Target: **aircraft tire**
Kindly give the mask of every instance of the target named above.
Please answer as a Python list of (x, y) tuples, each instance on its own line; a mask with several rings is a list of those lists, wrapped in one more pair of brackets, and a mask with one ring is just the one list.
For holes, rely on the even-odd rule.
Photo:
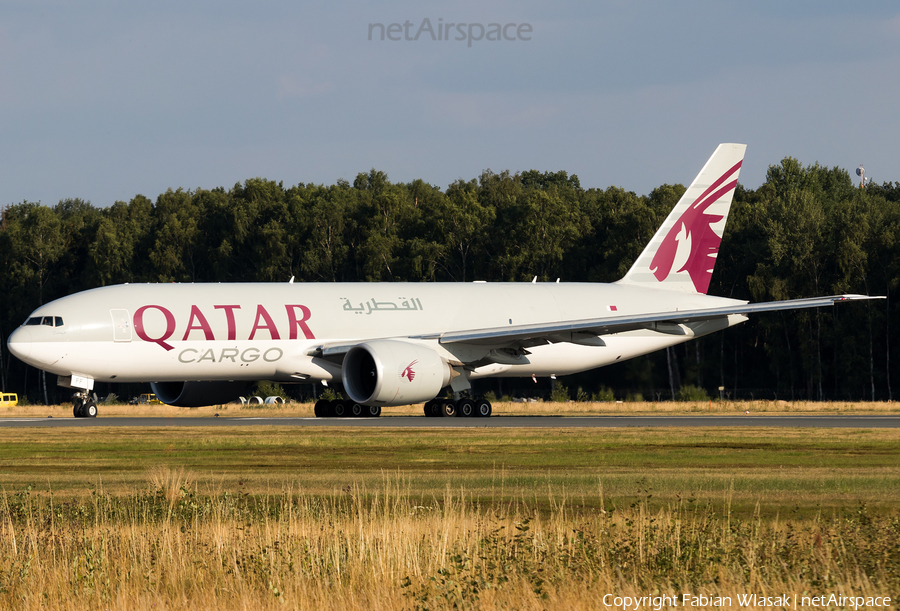
[(492, 407), (490, 402), (485, 399), (481, 399), (475, 402), (475, 410), (474, 415), (477, 417), (490, 417), (492, 413)]
[(328, 400), (317, 400), (314, 406), (314, 413), (315, 417), (326, 417), (328, 412), (329, 404)]
[(423, 408), (424, 416), (427, 417), (432, 417), (432, 409), (433, 401), (427, 401), (426, 403), (425, 401)]
[(475, 414), (475, 403), (470, 399), (462, 399), (457, 404), (457, 417), (473, 417)]
[(375, 405), (365, 406), (364, 417), (370, 417), (375, 418), (380, 417), (382, 411), (380, 406)]
[(82, 407), (82, 413), (84, 417), (96, 418), (98, 414), (98, 410), (96, 404), (90, 401)]
[(332, 402), (331, 409), (331, 414), (335, 417), (347, 417), (347, 405), (344, 401), (340, 400), (336, 400)]
[(456, 402), (448, 400), (440, 403), (441, 415), (444, 417), (453, 417), (457, 416), (458, 411)]
[(349, 415), (356, 418), (364, 416), (365, 407), (359, 403), (353, 402), (350, 406), (349, 411)]

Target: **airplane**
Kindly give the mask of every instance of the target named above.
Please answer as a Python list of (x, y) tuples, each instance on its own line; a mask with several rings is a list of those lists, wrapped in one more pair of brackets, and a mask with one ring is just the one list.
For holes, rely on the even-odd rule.
[(147, 284), (123, 284), (92, 289), (63, 297), (36, 309), (8, 338), (9, 351), (22, 361), (58, 376), (58, 385), (72, 389), (74, 417), (97, 417), (97, 399), (91, 392), (96, 382), (118, 383), (149, 382), (155, 395), (166, 404), (188, 407), (222, 404), (236, 399), (253, 382), (269, 380), (281, 383), (341, 383), (349, 400), (317, 401), (315, 416), (380, 416), (383, 407), (423, 403), (425, 416), (491, 416), (492, 406), (485, 398), (469, 397), (472, 381), (480, 378), (554, 376), (586, 371), (666, 348), (739, 324), (754, 313), (826, 306), (841, 302), (877, 298), (860, 295), (839, 295), (753, 304), (706, 294), (747, 145), (720, 144), (624, 277), (613, 283), (528, 282), (522, 283), (293, 283)]

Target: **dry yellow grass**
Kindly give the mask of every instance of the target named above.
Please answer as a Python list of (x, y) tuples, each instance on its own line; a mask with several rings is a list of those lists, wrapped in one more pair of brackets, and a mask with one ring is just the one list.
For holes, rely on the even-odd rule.
[[(557, 415), (568, 416), (645, 414), (764, 413), (774, 414), (783, 413), (900, 413), (900, 403), (884, 402), (737, 401), (672, 402), (546, 402), (540, 401), (531, 403), (493, 402), (494, 416), (546, 416)], [(313, 417), (313, 404), (292, 402), (283, 405), (251, 407), (232, 404), (192, 408), (183, 408), (166, 405), (132, 405), (120, 404), (99, 406), (100, 416), (132, 417), (212, 417), (216, 415), (237, 417)], [(72, 404), (49, 405), (37, 405), (0, 408), (0, 417), (72, 417)], [(422, 404), (410, 406), (392, 407), (383, 409), (383, 417), (396, 416), (423, 415)]]
[[(11, 429), (5, 440), (10, 447), (40, 438), (50, 451), (34, 461), (10, 451), (7, 466), (28, 467), (19, 477), (40, 482), (52, 464), (99, 484), (65, 496), (8, 486), (0, 495), (0, 609), (442, 609), (601, 609), (604, 595), (642, 597), (691, 593), (723, 598), (720, 608), (767, 608), (738, 605), (739, 594), (792, 595), (897, 596), (900, 590), (900, 519), (893, 503), (872, 512), (862, 501), (833, 509), (775, 514), (730, 511), (732, 504), (783, 493), (778, 505), (787, 507), (802, 490), (793, 485), (756, 488), (726, 471), (724, 493), (718, 486), (691, 502), (664, 492), (663, 479), (679, 490), (696, 490), (696, 485), (678, 483), (685, 469), (658, 469), (642, 485), (653, 486), (654, 501), (617, 502), (617, 511), (605, 499), (634, 488), (634, 478), (612, 465), (590, 493), (567, 481), (537, 495), (535, 469), (500, 467), (505, 488), (494, 500), (492, 478), (480, 471), (480, 483), (448, 470), (445, 480), (456, 482), (431, 496), (421, 494), (423, 475), (387, 470), (393, 475), (347, 476), (372, 448), (356, 439), (339, 444), (346, 432), (328, 427), (306, 436), (276, 426), (261, 443), (249, 431), (196, 429), (175, 434), (151, 455), (168, 466), (141, 467), (126, 479), (115, 469), (96, 480), (92, 468), (124, 461), (103, 448), (122, 439), (143, 439), (143, 431)], [(755, 403), (494, 404), (497, 415), (736, 412), (892, 412), (893, 404)], [(224, 406), (191, 410), (161, 406), (102, 406), (102, 415), (213, 416), (312, 416), (311, 404), (259, 409)], [(285, 447), (295, 453), (308, 447), (310, 456), (347, 454), (320, 482), (310, 475), (309, 459), (297, 453), (288, 468), (305, 474), (300, 480), (284, 476), (285, 490), (271, 492), (273, 468), (285, 462)], [(232, 438), (216, 464), (229, 460), (240, 483), (195, 464), (210, 435)], [(852, 471), (844, 464), (837, 476), (801, 461), (790, 473), (822, 482), (870, 474), (871, 468)], [(879, 452), (878, 443), (895, 439), (893, 431), (852, 431), (868, 445), (854, 460)], [(646, 438), (647, 430), (617, 430), (616, 457)], [(71, 416), (70, 407), (16, 407), (18, 416)], [(831, 432), (779, 431), (778, 437), (827, 439)], [(464, 454), (453, 454), (455, 468), (481, 442), (465, 431)], [(520, 446), (536, 452), (543, 433), (525, 430)], [(74, 435), (97, 447), (73, 460)], [(421, 414), (421, 407), (386, 409), (387, 414)], [(242, 478), (259, 470), (250, 494)], [(103, 487), (108, 478), (122, 479), (112, 494)], [(870, 487), (875, 500), (885, 495), (884, 483)], [(600, 442), (597, 432), (564, 431), (566, 436), (588, 435)], [(248, 454), (254, 456), (252, 466), (240, 467)], [(716, 431), (711, 453), (725, 433)], [(441, 440), (428, 438), (428, 446), (441, 446)], [(379, 445), (375, 455), (390, 455)]]
[(731, 599), (725, 608), (738, 608), (738, 595), (831, 594), (871, 597), (896, 595), (900, 581), (897, 517), (869, 517), (863, 508), (851, 515), (792, 520), (731, 517), (727, 493), (715, 506), (694, 508), (679, 504), (651, 512), (643, 503), (623, 512), (577, 511), (565, 497), (556, 498), (550, 512), (537, 512), (525, 500), (478, 507), (463, 490), (451, 490), (423, 505), (415, 500), (403, 480), (385, 478), (378, 490), (338, 489), (328, 498), (299, 494), (289, 489), (263, 499), (198, 495), (185, 472), (158, 470), (147, 475), (147, 488), (128, 497), (112, 497), (101, 491), (80, 502), (4, 494), (0, 506), (0, 609), (98, 609), (600, 609), (603, 596), (681, 596), (684, 592)]

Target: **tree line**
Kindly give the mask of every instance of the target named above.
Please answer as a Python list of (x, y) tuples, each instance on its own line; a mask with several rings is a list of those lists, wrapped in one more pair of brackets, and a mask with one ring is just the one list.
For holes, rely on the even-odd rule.
[[(444, 190), (425, 182), (391, 183), (384, 172), (373, 170), (331, 185), (301, 184), (285, 187), (282, 183), (256, 177), (227, 189), (168, 190), (153, 201), (141, 195), (103, 208), (79, 199), (66, 199), (51, 207), (27, 201), (4, 208), (0, 225), (0, 383), (4, 389), (44, 401), (37, 373), (9, 355), (4, 340), (40, 304), (82, 290), (116, 283), (288, 281), (323, 282), (538, 281), (610, 282), (622, 277), (685, 190), (682, 185), (662, 185), (644, 197), (617, 187), (583, 189), (577, 176), (561, 172), (483, 172), (477, 179), (455, 181)], [(754, 302), (850, 292), (887, 296), (886, 300), (811, 311), (757, 315), (738, 327), (653, 355), (572, 377), (565, 385), (590, 393), (610, 386), (617, 397), (640, 393), (646, 398), (668, 398), (687, 385), (736, 398), (823, 399), (891, 399), (897, 382), (891, 371), (892, 348), (900, 342), (896, 293), (900, 279), (900, 182), (857, 188), (845, 169), (802, 164), (792, 157), (768, 168), (765, 183), (753, 191), (738, 185), (709, 293)], [(484, 381), (487, 387), (510, 393), (545, 393), (550, 384)], [(46, 400), (67, 400), (52, 382)]]

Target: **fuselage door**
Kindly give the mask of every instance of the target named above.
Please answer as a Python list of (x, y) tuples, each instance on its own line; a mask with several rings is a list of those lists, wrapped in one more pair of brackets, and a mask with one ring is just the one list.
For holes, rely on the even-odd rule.
[(111, 309), (110, 312), (112, 317), (114, 336), (114, 341), (119, 342), (130, 342), (132, 338), (132, 326), (129, 311), (124, 309)]

